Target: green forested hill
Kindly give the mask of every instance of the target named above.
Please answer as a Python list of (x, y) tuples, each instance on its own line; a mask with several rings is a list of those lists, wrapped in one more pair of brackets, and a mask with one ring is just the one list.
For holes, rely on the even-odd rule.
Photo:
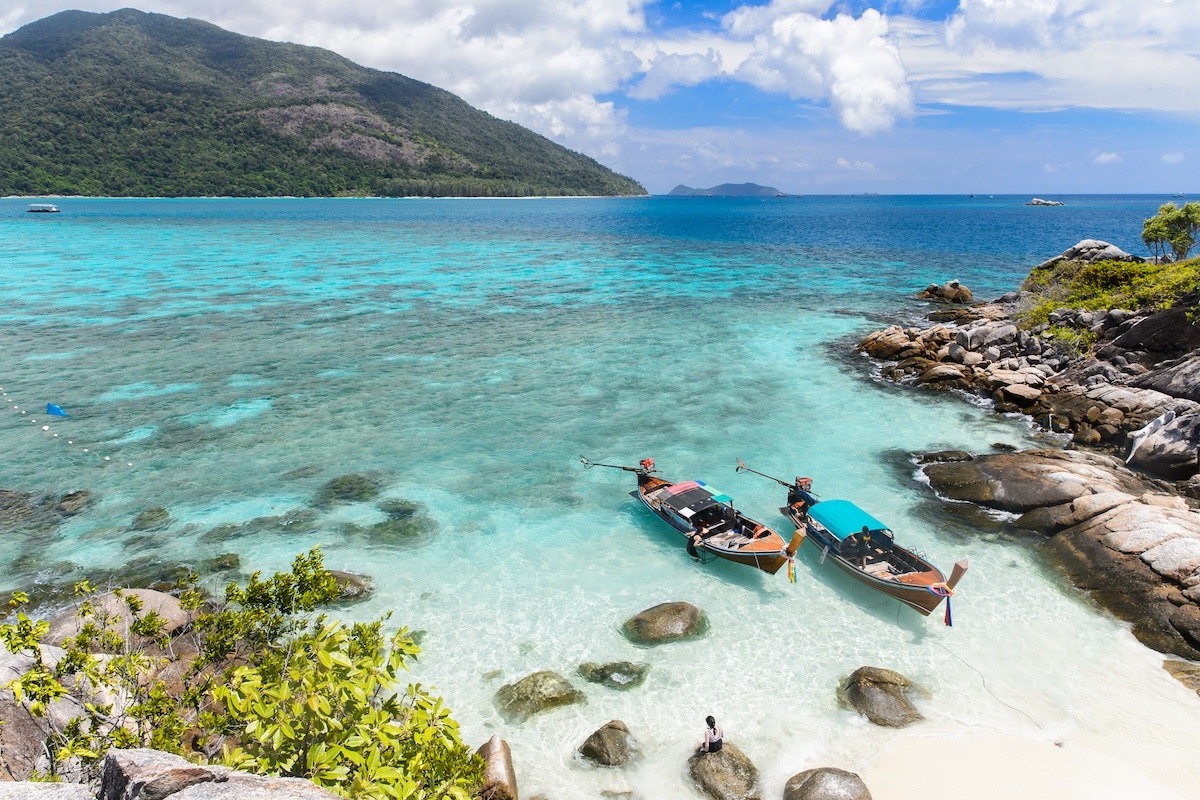
[(68, 11), (34, 22), (0, 39), (0, 196), (62, 194), (125, 196), (330, 196), (343, 194), (449, 196), (604, 195), (645, 194), (635, 182), (518, 125), (496, 119), (446, 91), (396, 74), (367, 69), (320, 48), (270, 42), (229, 32), (207, 23), (126, 9), (106, 14)]

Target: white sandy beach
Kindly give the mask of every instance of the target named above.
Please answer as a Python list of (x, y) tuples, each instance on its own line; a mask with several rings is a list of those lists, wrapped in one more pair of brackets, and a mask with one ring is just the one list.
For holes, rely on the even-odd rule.
[(1123, 736), (1073, 735), (1060, 740), (1036, 740), (1007, 735), (981, 734), (961, 737), (913, 736), (900, 739), (860, 773), (876, 800), (963, 800), (1010, 800), (1017, 798), (1068, 800), (1096, 800), (1100, 798), (1136, 798), (1140, 800), (1188, 800), (1200, 796), (1200, 752), (1196, 744), (1132, 739)]

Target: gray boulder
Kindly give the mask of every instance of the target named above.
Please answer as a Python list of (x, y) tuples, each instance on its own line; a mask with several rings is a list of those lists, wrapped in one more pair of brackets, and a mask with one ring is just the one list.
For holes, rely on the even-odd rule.
[(259, 776), (238, 772), (225, 767), (196, 765), (178, 756), (149, 749), (109, 750), (104, 762), (98, 800), (230, 800), (333, 800), (336, 796), (303, 779)]
[(592, 762), (604, 766), (622, 766), (628, 762), (636, 746), (627, 726), (621, 720), (612, 720), (591, 734), (579, 749), (580, 756)]
[(515, 683), (502, 686), (495, 696), (497, 707), (505, 717), (515, 721), (521, 721), (537, 713), (566, 705), (586, 702), (586, 696), (572, 685), (562, 676), (552, 671), (544, 670), (529, 675)]
[[(11, 689), (0, 689), (0, 781), (23, 781), (29, 779), (33, 775), (39, 760), (45, 754), (45, 742), (50, 733), (47, 718), (34, 718), (22, 703), (17, 702)], [(0, 687), (24, 674), (33, 663), (33, 659), (25, 655), (13, 655), (0, 643)]]
[(1145, 483), (1123, 467), (1121, 462), (1109, 456), (1079, 451), (1035, 450), (1016, 453), (1000, 453), (977, 456), (972, 461), (926, 465), (923, 470), (935, 492), (948, 499), (973, 503), (1008, 512), (1023, 513), (1036, 508), (1064, 505), (1088, 494), (1113, 491), (1141, 494), (1145, 489)]
[[(142, 606), (135, 619), (142, 619), (152, 612), (158, 614), (163, 623), (159, 633), (170, 634), (180, 629), (189, 622), (188, 614), (183, 610), (179, 599), (165, 593), (147, 589), (123, 589), (120, 596), (111, 592), (92, 598), (91, 603), (93, 609), (92, 622), (107, 617), (109, 629), (131, 644), (142, 645), (148, 641), (131, 634), (130, 627), (135, 620), (126, 598), (135, 598)], [(80, 615), (78, 609), (67, 609), (51, 620), (49, 632), (43, 640), (47, 644), (60, 645), (67, 639), (77, 635), (88, 620)]]
[(649, 670), (649, 664), (620, 661), (602, 664), (587, 662), (580, 665), (578, 669), (578, 674), (589, 682), (596, 683), (615, 689), (624, 690), (635, 688), (643, 683)]
[(115, 749), (110, 750), (103, 764), (99, 800), (148, 800), (152, 798), (165, 798), (196, 784), (227, 781), (232, 771), (227, 768), (195, 765), (179, 756), (151, 749), (138, 748), (125, 750)]
[(737, 746), (725, 741), (721, 750), (715, 753), (694, 753), (688, 761), (689, 774), (697, 787), (714, 800), (762, 800), (758, 770), (750, 760)]
[(643, 645), (651, 645), (680, 640), (701, 637), (708, 629), (708, 619), (702, 610), (687, 602), (670, 602), (661, 604), (645, 610), (626, 621), (623, 630), (624, 635), (632, 642)]
[(509, 745), (495, 734), (476, 751), (487, 762), (479, 796), (484, 800), (518, 800), (517, 781)]
[(1200, 414), (1193, 413), (1176, 418), (1148, 436), (1137, 446), (1132, 455), (1131, 463), (1150, 473), (1167, 478), (1181, 480), (1186, 479), (1197, 473), (1200, 467), (1197, 460), (1200, 453)]
[(839, 695), (841, 699), (875, 724), (888, 727), (905, 727), (923, 718), (906, 695), (915, 688), (911, 681), (895, 671), (865, 665), (852, 673), (840, 687)]
[(824, 767), (804, 771), (790, 778), (784, 786), (783, 800), (872, 800), (872, 795), (858, 774), (831, 767)]

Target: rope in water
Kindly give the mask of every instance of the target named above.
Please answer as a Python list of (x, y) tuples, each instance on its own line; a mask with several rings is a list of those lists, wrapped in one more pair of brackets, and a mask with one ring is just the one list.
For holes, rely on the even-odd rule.
[[(68, 446), (78, 448), (82, 453), (95, 458), (104, 463), (116, 463), (111, 456), (96, 452), (94, 448), (85, 446), (81, 443), (77, 444), (73, 439), (66, 439), (53, 429), (50, 424), (40, 424), (40, 431), (53, 439), (57, 439), (63, 442)], [(12, 412), (28, 420), (33, 425), (38, 425), (38, 417), (29, 415), (28, 411), (21, 408), (7, 392), (4, 387), (0, 387), (0, 397)], [(126, 467), (134, 467), (133, 462), (126, 462)], [(51, 421), (49, 411), (47, 409), (47, 423)]]

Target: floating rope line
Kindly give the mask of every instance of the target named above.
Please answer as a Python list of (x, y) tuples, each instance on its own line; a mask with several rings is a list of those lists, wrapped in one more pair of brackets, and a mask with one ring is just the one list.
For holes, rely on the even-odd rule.
[[(40, 424), (40, 430), (51, 438), (65, 442), (67, 446), (79, 448), (82, 453), (95, 458), (103, 462), (114, 463), (111, 456), (96, 452), (92, 447), (85, 447), (81, 444), (76, 444), (74, 440), (64, 438), (48, 424)], [(29, 416), (28, 411), (23, 409), (9, 396), (4, 387), (0, 387), (0, 396), (7, 407), (15, 413), (27, 419), (33, 425), (38, 426), (38, 418)], [(59, 418), (60, 414), (51, 412), (51, 404), (47, 404), (47, 416)], [(61, 412), (61, 417), (67, 415), (56, 406), (52, 406), (56, 411)], [(126, 467), (134, 467), (133, 462), (126, 462)]]

